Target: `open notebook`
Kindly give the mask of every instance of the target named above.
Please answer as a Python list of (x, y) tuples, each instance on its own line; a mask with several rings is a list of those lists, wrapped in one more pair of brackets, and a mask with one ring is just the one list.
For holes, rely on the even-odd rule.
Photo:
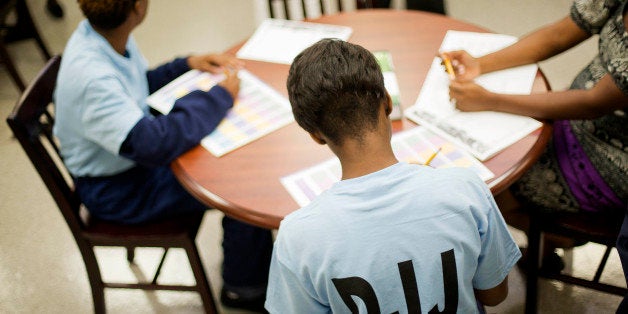
[[(435, 58), (432, 64), (415, 104), (404, 111), (406, 117), (426, 127), (466, 149), (480, 160), (485, 160), (539, 128), (542, 124), (537, 120), (527, 117), (503, 113), (491, 112), (462, 112), (456, 109), (454, 104), (449, 101), (449, 79), (447, 74), (443, 69), (440, 58)], [(440, 47), (440, 51), (447, 51), (465, 49), (472, 55), (477, 57), (492, 52), (516, 42), (516, 38), (511, 36), (495, 34), (452, 31), (448, 31)], [(480, 76), (475, 80), (478, 84), (491, 91), (508, 94), (530, 94), (535, 75), (538, 69), (536, 65), (529, 65), (495, 72)]]

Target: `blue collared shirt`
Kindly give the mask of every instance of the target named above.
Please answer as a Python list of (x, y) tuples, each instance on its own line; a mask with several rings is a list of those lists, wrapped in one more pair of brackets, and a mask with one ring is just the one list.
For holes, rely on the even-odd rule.
[(60, 142), (61, 154), (68, 169), (75, 176), (104, 176), (119, 173), (134, 166), (134, 162), (118, 155), (120, 147), (130, 131), (142, 117), (149, 112), (145, 101), (149, 93), (146, 74), (147, 62), (141, 54), (133, 38), (129, 38), (126, 49), (128, 56), (123, 56), (116, 52), (105, 39), (92, 28), (88, 21), (83, 20), (71, 37), (64, 51), (55, 92), (56, 120), (54, 131)]

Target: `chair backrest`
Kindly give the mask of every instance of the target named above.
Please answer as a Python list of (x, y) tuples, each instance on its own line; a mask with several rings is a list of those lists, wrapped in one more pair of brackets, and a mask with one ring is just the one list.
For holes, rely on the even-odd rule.
[[(295, 20), (312, 19), (320, 17), (322, 15), (332, 14), (343, 11), (352, 11), (356, 9), (356, 0), (263, 0), (269, 13), (268, 16), (272, 18)], [(362, 1), (371, 2), (371, 0), (359, 0)]]
[(15, 137), (19, 142), (44, 182), (62, 213), (75, 237), (84, 227), (79, 212), (81, 203), (73, 188), (73, 182), (59, 155), (58, 145), (52, 133), (52, 129), (54, 122), (54, 107), (52, 103), (56, 80), (62, 56), (53, 56), (24, 92), (7, 121)]

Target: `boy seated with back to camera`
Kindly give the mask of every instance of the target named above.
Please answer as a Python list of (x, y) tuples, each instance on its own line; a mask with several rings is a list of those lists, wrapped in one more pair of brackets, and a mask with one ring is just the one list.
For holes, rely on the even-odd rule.
[(470, 313), (479, 311), (478, 302), (487, 305), (496, 305), (504, 300), (508, 292), (507, 275), (521, 255), (486, 185), (475, 173), (463, 168), (435, 169), (428, 166), (398, 162), (390, 144), (392, 130), (389, 115), (392, 109), (391, 99), (386, 91), (381, 71), (373, 55), (363, 47), (335, 39), (324, 39), (309, 47), (296, 57), (290, 69), (287, 85), (293, 113), (298, 124), (319, 144), (326, 144), (339, 159), (342, 167), (342, 179), (306, 206), (289, 215), (282, 221), (274, 247), (265, 306), (270, 313), (390, 313), (394, 312), (425, 313), (432, 311)]

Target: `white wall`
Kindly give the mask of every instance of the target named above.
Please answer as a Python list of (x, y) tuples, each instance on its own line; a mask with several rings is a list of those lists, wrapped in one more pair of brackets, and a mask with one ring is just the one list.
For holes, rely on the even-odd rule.
[[(244, 0), (176, 1), (181, 4), (180, 10), (172, 10), (172, 4), (167, 4), (173, 0), (151, 0), (149, 6), (149, 12), (143, 24), (138, 27), (134, 34), (145, 56), (152, 64), (167, 60), (176, 55), (183, 55), (191, 53), (214, 52), (220, 52), (248, 38), (253, 32), (256, 26), (253, 0)], [(149, 48), (162, 45), (171, 49), (151, 49)], [(186, 33), (181, 33), (171, 30), (182, 29)]]
[[(152, 65), (168, 60), (173, 56), (204, 52), (219, 52), (245, 40), (253, 33), (256, 27), (267, 15), (266, 0), (193, 0), (177, 1), (177, 9), (173, 11), (173, 0), (150, 0), (149, 13), (145, 22), (135, 32), (135, 36), (146, 57)], [(528, 0), (523, 3), (499, 0), (445, 0), (449, 16), (482, 26), (494, 32), (520, 36), (540, 26), (554, 21), (568, 14), (572, 0)], [(597, 50), (594, 37), (577, 48), (542, 63), (541, 68), (546, 72), (553, 89), (565, 89), (577, 72), (590, 60)], [(39, 28), (53, 53), (61, 53), (67, 39), (82, 17), (75, 0), (60, 0), (66, 10), (66, 16), (59, 20), (48, 18), (41, 0), (28, 0), (32, 12), (40, 19), (45, 18), (49, 26)], [(403, 8), (406, 0), (392, 0), (392, 7)], [(342, 0), (350, 3), (355, 4), (355, 0)], [(178, 28), (186, 33), (177, 33)]]

